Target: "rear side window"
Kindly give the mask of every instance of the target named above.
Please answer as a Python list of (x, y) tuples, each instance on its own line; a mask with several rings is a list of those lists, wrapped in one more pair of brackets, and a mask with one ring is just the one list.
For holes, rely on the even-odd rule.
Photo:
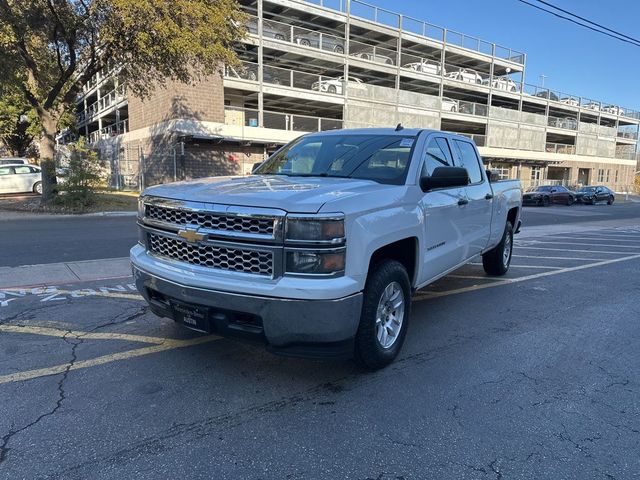
[(446, 139), (442, 137), (436, 137), (429, 140), (425, 150), (424, 161), (422, 169), (422, 175), (430, 176), (435, 168), (445, 166), (453, 166), (452, 156)]
[(15, 169), (15, 173), (18, 174), (27, 174), (32, 173), (32, 171), (30, 167), (28, 166), (16, 166)]
[(480, 183), (483, 179), (479, 162), (475, 149), (471, 143), (454, 139), (452, 142), (454, 146), (453, 147), (454, 153), (456, 156), (456, 163), (460, 166), (467, 169), (471, 184)]
[(5, 175), (9, 175), (13, 173), (13, 167), (0, 167), (0, 176)]

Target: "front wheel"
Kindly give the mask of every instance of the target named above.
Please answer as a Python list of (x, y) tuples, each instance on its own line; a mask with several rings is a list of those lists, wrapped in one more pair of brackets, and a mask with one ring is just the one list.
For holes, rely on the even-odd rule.
[(39, 195), (43, 194), (42, 193), (42, 183), (40, 182), (36, 182), (33, 187), (33, 192)]
[(573, 205), (574, 201), (574, 198), (571, 196), (569, 196), (567, 200), (567, 201), (566, 205), (569, 206)]
[(485, 253), (482, 257), (484, 270), (488, 275), (499, 276), (506, 274), (509, 268), (512, 256), (513, 244), (513, 225), (507, 220), (503, 236), (499, 244), (491, 250)]
[(300, 38), (299, 44), (303, 46), (309, 47), (310, 45), (310, 41), (308, 39), (304, 38), (302, 38), (301, 40)]
[(336, 86), (332, 85), (329, 85), (327, 89), (327, 92), (330, 93), (335, 94), (337, 93), (337, 89)]
[(408, 326), (411, 303), (411, 290), (409, 278), (406, 270), (402, 264), (393, 260), (387, 260), (372, 267), (365, 285), (361, 318), (355, 340), (355, 360), (364, 367), (373, 370), (380, 369), (391, 363), (397, 356), (403, 344)]
[(610, 205), (612, 205), (614, 202), (614, 198), (613, 196), (609, 196), (608, 201), (607, 199), (607, 204)]

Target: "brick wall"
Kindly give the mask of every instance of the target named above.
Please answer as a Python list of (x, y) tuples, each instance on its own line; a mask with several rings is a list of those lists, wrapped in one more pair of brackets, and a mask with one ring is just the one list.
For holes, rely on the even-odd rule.
[(224, 123), (224, 94), (223, 83), (221, 75), (215, 75), (188, 85), (177, 81), (168, 80), (165, 87), (158, 87), (144, 100), (130, 95), (128, 104), (129, 130), (133, 131), (141, 128), (148, 127), (164, 121), (183, 118)]

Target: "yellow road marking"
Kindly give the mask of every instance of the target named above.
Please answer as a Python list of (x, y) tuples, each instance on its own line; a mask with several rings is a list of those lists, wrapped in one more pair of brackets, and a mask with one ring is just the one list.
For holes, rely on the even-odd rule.
[(67, 370), (72, 371), (106, 364), (165, 351), (202, 344), (222, 339), (221, 337), (213, 336), (205, 336), (187, 340), (166, 340), (163, 344), (125, 351), (76, 362), (72, 365), (64, 364), (6, 375), (0, 377), (0, 384), (19, 382), (66, 372)]
[(440, 292), (434, 292), (426, 291), (418, 293), (417, 297), (432, 298), (442, 297), (472, 291), (508, 284), (512, 284), (553, 275), (602, 266), (619, 262), (637, 259), (640, 258), (640, 254), (636, 254), (630, 256), (614, 259), (567, 268), (534, 274), (516, 278), (500, 280), (492, 283), (478, 285)]
[[(597, 258), (570, 257), (548, 256), (523, 255), (519, 255), (513, 254), (512, 257), (524, 258), (545, 259), (550, 259), (573, 260), (580, 260), (587, 261), (585, 260), (594, 261), (603, 261), (609, 259)], [(554, 268), (556, 267), (551, 267)]]
[(146, 343), (155, 344), (163, 344), (169, 341), (165, 338), (145, 336), (129, 334), (106, 332), (89, 332), (58, 329), (54, 328), (16, 325), (0, 325), (0, 332), (18, 333), (57, 337), (62, 337), (103, 340), (117, 340)]

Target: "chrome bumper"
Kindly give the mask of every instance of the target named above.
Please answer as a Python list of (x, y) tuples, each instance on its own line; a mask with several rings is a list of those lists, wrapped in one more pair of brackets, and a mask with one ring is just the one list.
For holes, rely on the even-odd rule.
[(210, 328), (204, 331), (230, 337), (241, 337), (266, 343), (267, 347), (277, 353), (299, 356), (348, 356), (352, 351), (352, 342), (358, 327), (362, 305), (362, 292), (334, 300), (307, 300), (266, 297), (196, 288), (159, 278), (133, 265), (133, 274), (137, 288), (157, 315), (177, 320), (171, 301), (208, 308)]

